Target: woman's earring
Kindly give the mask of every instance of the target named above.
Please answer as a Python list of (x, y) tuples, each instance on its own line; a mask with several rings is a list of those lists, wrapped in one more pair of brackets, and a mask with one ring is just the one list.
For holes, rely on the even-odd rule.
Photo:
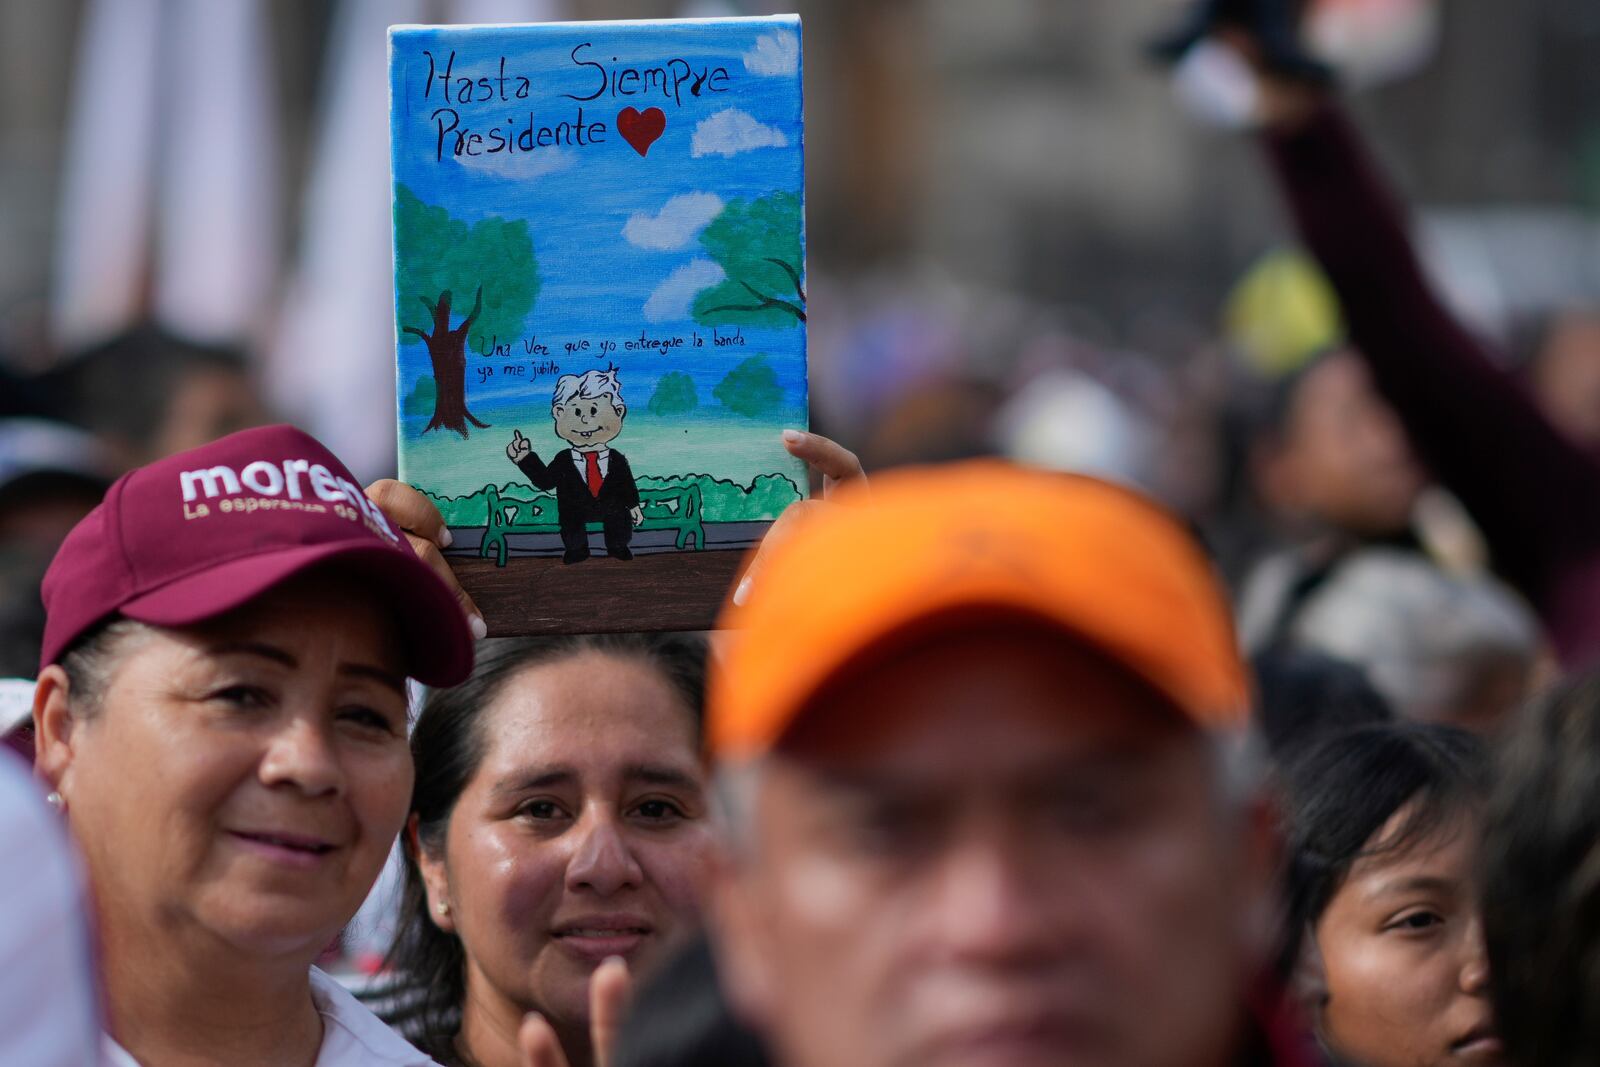
[(45, 798), (50, 805), (59, 812), (64, 812), (66, 807), (66, 803), (65, 799), (59, 791), (51, 791)]
[(437, 913), (441, 916), (446, 916), (450, 914), (450, 906), (448, 902), (444, 901), (440, 901), (436, 906)]

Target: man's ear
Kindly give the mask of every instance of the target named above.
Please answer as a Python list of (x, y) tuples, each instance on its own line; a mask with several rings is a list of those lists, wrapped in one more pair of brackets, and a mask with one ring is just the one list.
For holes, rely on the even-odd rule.
[(1316, 937), (1314, 928), (1308, 925), (1302, 933), (1299, 950), (1289, 981), (1289, 993), (1306, 1015), (1321, 1030), (1323, 1008), (1329, 998), (1325, 964)]
[(70, 679), (62, 667), (52, 664), (43, 670), (36, 681), (32, 715), (35, 734), (35, 772), (55, 791), (70, 800), (69, 778), (74, 756), (74, 744), (80, 723), (71, 706)]
[(558, 404), (552, 405), (552, 415), (554, 419), (559, 419), (563, 412), (563, 406)]
[[(418, 832), (419, 816), (415, 811), (408, 816), (403, 836), (405, 849), (418, 865), (425, 887), (429, 917), (439, 929), (452, 933), (456, 932), (455, 917), (450, 911), (451, 903), (446, 866), (442, 856), (432, 856), (422, 845)], [(441, 913), (441, 904), (446, 906)]]
[(1240, 914), (1241, 934), (1246, 952), (1254, 964), (1263, 965), (1277, 952), (1285, 919), (1282, 887), (1285, 859), (1278, 801), (1270, 791), (1260, 789), (1245, 804), (1238, 823), (1242, 909)]
[(774, 957), (765, 937), (771, 925), (764, 921), (760, 887), (753, 872), (726, 850), (719, 850), (711, 883), (706, 924), (721, 984), (735, 1015), (754, 1029), (763, 1030), (773, 1017), (778, 1000), (778, 977), (771, 968)]

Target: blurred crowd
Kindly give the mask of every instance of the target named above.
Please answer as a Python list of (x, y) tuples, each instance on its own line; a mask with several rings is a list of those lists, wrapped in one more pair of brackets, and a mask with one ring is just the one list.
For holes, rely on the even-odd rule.
[[(262, 345), (163, 317), (156, 299), (111, 330), (63, 329), (48, 359), (0, 361), (0, 679), (0, 733), (43, 788), (0, 764), (8, 913), (0, 932), (0, 1062), (24, 1064), (458, 1064), (464, 1067), (1001, 1064), (1563, 1067), (1600, 1061), (1600, 277), (1540, 306), (1488, 312), (1451, 274), (1344, 106), (1336, 72), (1302, 45), (1295, 2), (1210, 0), (1185, 6), (1157, 48), (1185, 106), (1251, 139), (1296, 236), (1231, 279), (1210, 328), (1152, 329), (1140, 352), (1115, 343), (1091, 312), (946, 281), (812, 271), (813, 427), (785, 444), (812, 467), (817, 492), (774, 525), (713, 634), (474, 639), (472, 610), (439, 553), (450, 533), (424, 497), (382, 476), (393, 433), (294, 404), (282, 371), (312, 350), (291, 330)], [(232, 540), (174, 519), (179, 470), (300, 461), (368, 490), (370, 528), (287, 512)], [(89, 4), (84, 49), (112, 49), (130, 9)], [(340, 254), (309, 242), (300, 269), (308, 317)], [(334, 49), (385, 13), (350, 3), (333, 29)], [(380, 305), (368, 337), (390, 331), (386, 275)]]

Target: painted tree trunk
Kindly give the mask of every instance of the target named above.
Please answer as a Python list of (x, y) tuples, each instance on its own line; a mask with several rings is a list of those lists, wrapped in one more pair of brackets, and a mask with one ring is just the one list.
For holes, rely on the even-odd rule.
[(436, 391), (434, 415), (423, 433), (439, 428), (456, 431), (465, 439), (469, 436), (468, 423), (480, 428), (489, 428), (467, 410), (465, 398), (466, 345), (468, 332), (477, 309), (455, 330), (449, 328), (452, 294), (446, 290), (433, 307), (434, 321), (432, 333), (424, 336), (432, 365)]

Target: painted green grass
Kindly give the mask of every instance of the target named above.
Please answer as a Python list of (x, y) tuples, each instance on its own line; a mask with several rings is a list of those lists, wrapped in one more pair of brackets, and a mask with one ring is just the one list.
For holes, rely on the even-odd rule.
[[(751, 420), (729, 415), (716, 409), (668, 418), (651, 416), (641, 404), (629, 412), (615, 447), (627, 456), (639, 483), (695, 474), (747, 488), (764, 475), (782, 475), (794, 486), (805, 485), (805, 467), (782, 447), (781, 432), (785, 426), (805, 426), (802, 413), (791, 413), (791, 419)], [(467, 441), (452, 433), (415, 434), (425, 420), (405, 419), (408, 435), (401, 450), (401, 478), (439, 498), (464, 497), (480, 491), (487, 483), (520, 486), (517, 496), (526, 499), (534, 492), (507, 458), (504, 449), (517, 428), (532, 442), (540, 457), (548, 461), (566, 445), (554, 436), (548, 416), (517, 420), (508, 409), (473, 404), (473, 410), (493, 425), (489, 430), (473, 429)], [(706, 521), (736, 521), (709, 516)]]
[[(757, 476), (748, 486), (702, 475), (659, 477), (641, 476), (637, 479), (640, 489), (670, 489), (697, 483), (701, 492), (703, 522), (738, 522), (769, 521), (776, 518), (785, 508), (801, 499), (799, 489), (787, 476), (774, 474)], [(487, 526), (486, 486), (468, 494), (452, 497), (426, 493), (439, 509), (448, 526)], [(554, 494), (534, 489), (525, 482), (509, 481), (494, 488), (503, 500), (522, 503), (553, 498)]]

